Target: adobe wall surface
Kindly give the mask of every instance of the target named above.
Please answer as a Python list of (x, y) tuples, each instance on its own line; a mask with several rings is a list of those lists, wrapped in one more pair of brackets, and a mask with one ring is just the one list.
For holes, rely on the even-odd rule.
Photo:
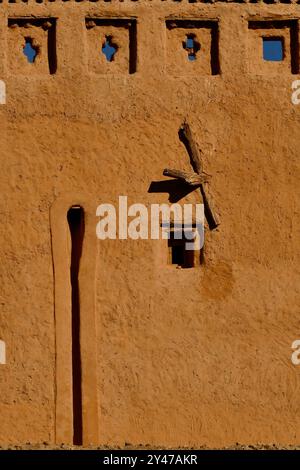
[[(262, 443), (283, 446), (300, 444), (299, 370), (291, 361), (291, 343), (299, 337), (299, 136), (300, 108), (291, 103), (291, 83), (299, 78), (299, 48), (292, 59), (288, 52), (282, 64), (270, 63), (267, 68), (256, 51), (257, 30), (248, 29), (248, 21), (279, 20), (286, 22), (300, 19), (300, 4), (194, 3), (152, 0), (132, 2), (31, 2), (0, 5), (0, 78), (6, 82), (7, 104), (0, 106), (1, 184), (0, 223), (0, 338), (6, 342), (6, 365), (0, 365), (0, 445), (34, 443), (72, 443), (72, 398), (70, 276), (70, 241), (67, 222), (68, 207), (79, 204), (85, 209), (85, 234), (79, 279), (81, 307), (81, 348), (83, 371), (83, 444), (103, 445), (201, 446), (218, 447)], [(205, 230), (204, 264), (191, 269), (179, 269), (169, 264), (167, 240), (96, 240), (96, 207), (102, 203), (117, 204), (119, 195), (128, 195), (128, 203), (168, 203), (168, 193), (149, 193), (150, 183), (165, 180), (161, 173), (165, 167), (191, 170), (185, 147), (178, 138), (178, 129), (186, 118), (203, 153), (204, 168), (212, 177), (209, 186), (221, 224), (215, 231)], [(184, 59), (179, 31), (166, 28), (166, 19), (218, 21), (218, 68), (213, 75), (208, 58), (203, 65)], [(21, 52), (22, 31), (8, 27), (8, 18), (56, 18), (56, 63), (50, 74), (45, 44), (35, 64), (27, 64)], [(130, 70), (128, 29), (117, 31), (120, 48), (113, 63), (106, 63), (101, 55), (101, 44), (110, 25), (99, 25), (99, 44), (93, 29), (87, 30), (85, 18), (136, 20), (136, 58)], [(193, 191), (180, 202), (201, 203), (200, 191)], [(37, 39), (42, 45), (47, 31), (39, 29)], [(202, 41), (209, 41), (211, 36), (201, 29)], [(299, 41), (298, 26), (292, 40)], [(291, 38), (282, 25), (287, 41)]]

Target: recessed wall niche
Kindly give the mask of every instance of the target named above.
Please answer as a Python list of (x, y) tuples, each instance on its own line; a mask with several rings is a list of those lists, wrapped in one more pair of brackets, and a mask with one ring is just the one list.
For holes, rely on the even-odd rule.
[(56, 18), (8, 18), (8, 45), (9, 49), (8, 58), (9, 69), (12, 74), (23, 75), (33, 75), (54, 74), (57, 68), (56, 47)]
[(204, 263), (204, 251), (202, 247), (201, 250), (187, 249), (187, 244), (191, 243), (191, 239), (186, 238), (184, 235), (179, 239), (175, 236), (176, 231), (171, 229), (168, 241), (168, 264), (174, 266), (178, 268), (191, 268), (198, 267)]
[(166, 47), (167, 63), (167, 73), (174, 76), (197, 75), (216, 75), (220, 73), (218, 35), (218, 21), (194, 20), (183, 19), (177, 20), (170, 19), (166, 21), (167, 41)]
[(86, 18), (86, 22), (88, 51), (88, 66), (90, 71), (97, 74), (132, 74), (136, 72), (137, 58), (136, 23), (136, 19), (114, 19), (92, 18)]
[[(298, 20), (263, 20), (261, 21), (250, 21), (248, 24), (248, 68), (251, 73), (261, 75), (277, 75), (284, 73), (299, 74), (299, 49), (298, 24)], [(280, 43), (281, 51), (277, 48)], [(273, 47), (273, 52), (270, 48)]]

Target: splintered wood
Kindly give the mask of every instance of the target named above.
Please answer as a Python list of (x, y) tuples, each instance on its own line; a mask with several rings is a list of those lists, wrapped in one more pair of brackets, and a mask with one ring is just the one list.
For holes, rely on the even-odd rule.
[(193, 167), (194, 172), (188, 172), (172, 169), (164, 169), (163, 174), (165, 176), (173, 177), (193, 187), (199, 187), (202, 195), (206, 220), (207, 220), (210, 230), (215, 229), (220, 223), (216, 213), (215, 213), (211, 196), (209, 196), (206, 184), (210, 178), (203, 170), (202, 157), (201, 152), (193, 138), (189, 124), (185, 121), (180, 129), (181, 138), (185, 145), (190, 158), (192, 169)]
[(180, 170), (170, 169), (166, 169), (163, 171), (163, 175), (166, 176), (173, 177), (183, 181), (188, 184), (192, 186), (198, 186), (205, 182), (209, 180), (209, 175), (202, 174), (198, 174), (193, 172), (185, 172)]

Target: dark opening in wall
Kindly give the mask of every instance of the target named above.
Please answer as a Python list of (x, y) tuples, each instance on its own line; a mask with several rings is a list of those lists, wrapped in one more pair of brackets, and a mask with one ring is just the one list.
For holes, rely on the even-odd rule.
[(178, 267), (185, 268), (192, 268), (198, 266), (204, 262), (203, 248), (199, 250), (189, 249), (187, 247), (187, 243), (191, 243), (193, 241), (189, 238), (184, 236), (183, 234), (182, 238), (177, 238), (181, 235), (176, 231), (170, 230), (168, 242), (169, 256), (169, 264), (174, 265)]
[(79, 206), (72, 206), (67, 213), (67, 217), (71, 239), (71, 259), (70, 270), (71, 292), (71, 296), (72, 338), (72, 372), (73, 394), (73, 442), (76, 446), (82, 444), (82, 383), (80, 337), (80, 304), (79, 281), (79, 270), (82, 251), (84, 232), (84, 210)]
[(172, 264), (177, 264), (175, 265), (183, 266), (184, 264), (184, 250), (185, 252), (184, 244), (182, 243), (171, 241), (173, 242), (169, 242), (169, 245), (171, 249), (171, 260)]

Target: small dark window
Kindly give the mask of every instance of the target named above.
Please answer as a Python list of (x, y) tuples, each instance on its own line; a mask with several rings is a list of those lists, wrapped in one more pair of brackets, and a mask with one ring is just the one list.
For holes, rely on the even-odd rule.
[(175, 244), (174, 241), (168, 245), (171, 247), (171, 260), (172, 264), (178, 265), (181, 266), (184, 264), (184, 260), (185, 250), (184, 245), (183, 243), (179, 243)]
[(186, 249), (186, 243), (191, 241), (184, 237), (181, 239), (177, 239), (174, 231), (171, 231), (169, 235), (171, 237), (168, 239), (169, 255), (169, 263), (177, 266), (183, 268), (191, 268), (195, 266), (195, 259), (196, 253), (194, 250), (190, 250)]
[(282, 61), (284, 57), (284, 49), (283, 38), (277, 37), (263, 37), (263, 59), (266, 61)]
[(78, 205), (74, 205), (68, 210), (67, 219), (69, 227), (71, 242), (70, 276), (71, 294), (71, 311), (72, 341), (72, 371), (73, 401), (73, 444), (78, 445), (82, 445), (82, 387), (81, 355), (80, 334), (80, 324), (81, 320), (80, 305), (79, 272), (83, 246), (83, 242), (85, 226), (84, 221), (84, 211), (82, 207)]

